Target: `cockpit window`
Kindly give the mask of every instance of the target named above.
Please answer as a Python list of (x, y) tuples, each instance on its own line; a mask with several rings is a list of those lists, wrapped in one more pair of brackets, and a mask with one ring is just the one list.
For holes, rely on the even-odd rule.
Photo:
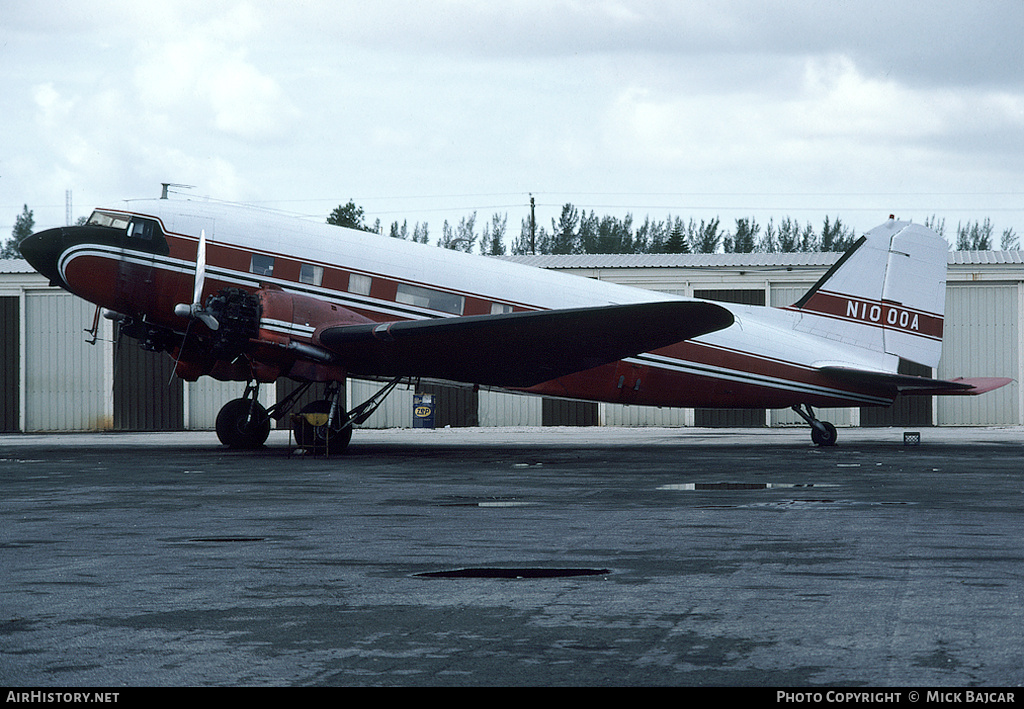
[(126, 229), (129, 220), (127, 216), (119, 214), (114, 214), (98, 211), (94, 211), (87, 222), (88, 225), (109, 227), (119, 229)]
[(167, 255), (170, 251), (169, 246), (159, 222), (154, 219), (96, 210), (92, 214), (85, 225), (104, 227), (118, 230), (122, 233), (115, 235), (115, 240), (121, 247), (137, 251)]

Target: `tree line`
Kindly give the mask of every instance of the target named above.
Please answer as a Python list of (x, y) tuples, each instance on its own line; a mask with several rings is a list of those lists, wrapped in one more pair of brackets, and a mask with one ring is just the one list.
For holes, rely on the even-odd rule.
[[(860, 237), (837, 217), (826, 216), (820, 228), (789, 217), (761, 224), (753, 217), (736, 218), (733, 225), (723, 225), (718, 217), (699, 220), (670, 215), (662, 221), (647, 217), (638, 224), (630, 213), (623, 218), (586, 212), (567, 202), (562, 208), (560, 218), (551, 220), (550, 230), (527, 217), (522, 220), (519, 233), (510, 239), (507, 214), (496, 213), (478, 229), (476, 211), (453, 226), (446, 219), (436, 246), (487, 255), (524, 254), (609, 254), (843, 252)], [(1019, 249), (1019, 239), (1012, 228), (1004, 229), (997, 245), (995, 227), (987, 219), (958, 224), (950, 242), (958, 250)], [(334, 210), (327, 219), (328, 223), (381, 234), (386, 233), (379, 220), (371, 227), (364, 222), (364, 210), (350, 201)], [(430, 244), (429, 225), (417, 222), (410, 231), (407, 221), (394, 221), (387, 231), (387, 236)], [(925, 220), (925, 225), (947, 239), (946, 221), (934, 215)]]
[[(856, 241), (858, 234), (839, 219), (826, 216), (820, 228), (788, 217), (761, 225), (754, 217), (737, 218), (732, 225), (723, 225), (718, 217), (699, 220), (669, 215), (665, 220), (652, 220), (649, 216), (637, 224), (630, 213), (623, 218), (584, 211), (566, 202), (558, 219), (552, 219), (550, 229), (533, 223), (529, 217), (523, 219), (518, 234), (509, 234), (507, 213), (494, 213), (490, 220), (478, 225), (476, 211), (452, 225), (446, 219), (434, 244), (440, 247), (497, 256), (510, 254), (618, 254), (795, 252), (844, 251)], [(1019, 237), (1012, 228), (1004, 229), (997, 242), (996, 230), (989, 218), (958, 224), (947, 240), (958, 250), (1020, 249)], [(372, 226), (365, 223), (365, 210), (351, 201), (334, 209), (327, 219), (327, 223), (382, 234), (385, 230), (378, 218)], [(0, 259), (21, 258), (17, 245), (34, 230), (33, 212), (26, 204), (16, 219), (11, 236), (0, 249)], [(410, 228), (407, 221), (393, 221), (385, 232), (389, 237), (431, 244), (430, 228), (427, 222), (417, 222)], [(932, 215), (923, 224), (947, 239), (946, 221)]]

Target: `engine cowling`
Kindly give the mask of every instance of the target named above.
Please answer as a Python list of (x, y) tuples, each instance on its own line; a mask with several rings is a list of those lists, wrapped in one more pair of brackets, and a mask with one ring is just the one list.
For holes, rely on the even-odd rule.
[(233, 359), (243, 352), (251, 340), (259, 337), (259, 333), (262, 309), (261, 299), (255, 294), (236, 288), (226, 288), (208, 298), (205, 309), (214, 316), (219, 324), (219, 328), (212, 333), (211, 353), (218, 359)]

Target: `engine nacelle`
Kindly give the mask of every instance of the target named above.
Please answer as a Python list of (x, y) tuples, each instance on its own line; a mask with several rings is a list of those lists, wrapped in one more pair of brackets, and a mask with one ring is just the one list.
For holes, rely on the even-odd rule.
[(261, 312), (259, 323), (259, 340), (269, 342), (277, 342), (286, 346), (292, 342), (311, 343), (315, 330), (328, 324), (339, 326), (369, 323), (373, 321), (342, 306), (313, 297), (290, 293), (277, 289), (264, 288), (254, 294), (259, 300)]
[[(256, 347), (253, 351), (254, 359), (266, 366), (280, 366), (278, 373), (300, 380), (323, 381), (336, 381), (345, 379), (346, 369), (335, 361), (334, 353), (313, 342), (314, 331), (326, 324), (338, 326), (364, 324), (373, 321), (344, 307), (317, 298), (290, 293), (276, 289), (261, 289), (257, 294), (262, 308)], [(279, 356), (282, 349), (285, 356)]]

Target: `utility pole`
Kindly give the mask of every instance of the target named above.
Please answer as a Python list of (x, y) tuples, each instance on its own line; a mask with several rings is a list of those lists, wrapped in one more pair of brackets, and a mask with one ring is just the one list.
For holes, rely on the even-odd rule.
[(535, 245), (535, 233), (536, 229), (535, 212), (535, 201), (531, 192), (530, 197), (530, 240), (531, 254), (536, 254)]
[(72, 190), (66, 190), (66, 226), (70, 226), (72, 221)]

